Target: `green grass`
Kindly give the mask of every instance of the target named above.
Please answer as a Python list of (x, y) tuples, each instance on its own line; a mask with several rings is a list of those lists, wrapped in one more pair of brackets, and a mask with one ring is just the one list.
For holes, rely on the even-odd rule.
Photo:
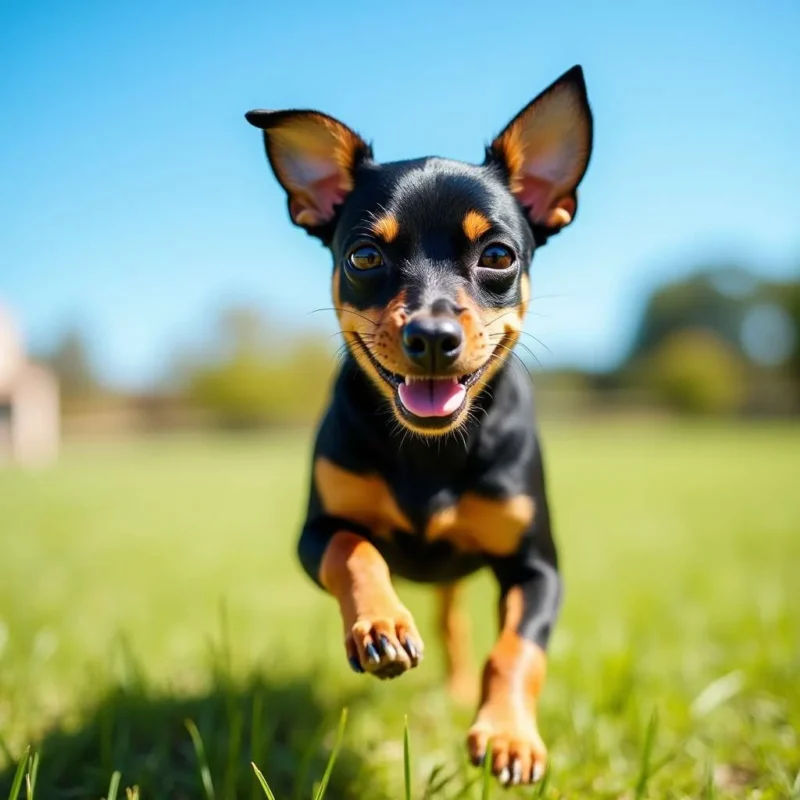
[[(418, 671), (385, 684), (349, 672), (342, 650), (340, 625), (334, 604), (301, 575), (293, 551), (305, 499), (309, 457), (306, 435), (269, 438), (191, 439), (69, 445), (58, 468), (42, 473), (0, 471), (0, 798), (8, 797), (26, 747), (39, 756), (30, 791), (31, 760), (22, 765), (19, 798), (31, 791), (39, 799), (125, 797), (124, 787), (138, 786), (141, 798), (265, 798), (252, 762), (258, 766), (278, 800), (315, 798), (333, 750), (342, 707), (349, 708), (348, 724), (325, 795), (330, 800), (406, 798), (404, 771), (409, 768), (411, 798), (479, 800), (484, 795), (480, 772), (467, 766), (461, 749), (470, 714), (453, 708), (441, 688), (442, 671), (429, 591), (406, 584), (399, 585), (426, 638), (429, 656)], [(564, 612), (554, 638), (539, 722), (553, 757), (545, 788), (506, 793), (490, 786), (488, 796), (566, 798), (800, 798), (800, 427), (564, 423), (544, 429), (551, 495), (567, 588)], [(486, 655), (494, 636), (494, 586), (483, 574), (469, 583), (476, 656)], [(408, 716), (410, 759), (404, 756), (404, 718)]]

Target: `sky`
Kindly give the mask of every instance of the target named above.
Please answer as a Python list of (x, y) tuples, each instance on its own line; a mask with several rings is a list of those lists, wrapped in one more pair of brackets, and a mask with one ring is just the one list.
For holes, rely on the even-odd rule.
[(543, 364), (605, 369), (624, 355), (649, 290), (699, 264), (722, 261), (752, 266), (768, 276), (787, 276), (800, 265), (800, 2), (572, 2), (345, 2), (205, 2), (201, 0), (74, 1), (0, 0), (0, 303), (13, 311), (31, 348), (46, 350), (73, 324), (87, 331), (97, 365), (105, 379), (121, 387), (144, 388), (163, 378), (173, 353), (208, 336), (220, 308), (241, 303), (261, 306), (277, 326), (335, 328), (335, 320), (310, 311), (329, 304), (330, 255), (288, 220), (284, 195), (267, 168), (259, 133), (242, 118), (249, 108), (318, 108), (339, 118), (371, 140), (382, 162), (431, 154), (480, 162), (484, 146), (524, 104), (575, 62), (583, 65), (595, 118), (595, 147), (575, 223), (536, 254), (532, 271), (533, 304), (526, 327), (547, 345), (536, 350)]

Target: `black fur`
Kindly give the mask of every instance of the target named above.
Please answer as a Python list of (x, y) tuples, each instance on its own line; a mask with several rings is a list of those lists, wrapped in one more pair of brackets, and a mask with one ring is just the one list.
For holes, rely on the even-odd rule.
[[(546, 496), (542, 452), (535, 425), (529, 374), (509, 362), (501, 369), (481, 398), (477, 419), (467, 424), (463, 431), (441, 439), (406, 436), (383, 407), (386, 402), (351, 359), (346, 362), (336, 382), (332, 399), (317, 436), (314, 457), (325, 457), (353, 473), (379, 473), (391, 488), (398, 505), (415, 527), (411, 535), (398, 530), (391, 541), (376, 537), (366, 527), (326, 516), (312, 480), (307, 518), (298, 544), (299, 558), (310, 577), (319, 583), (320, 562), (330, 539), (339, 530), (349, 530), (367, 537), (384, 557), (393, 573), (414, 581), (430, 583), (448, 582), (490, 566), (499, 581), (501, 597), (513, 586), (521, 586), (525, 603), (519, 634), (545, 647), (556, 618), (562, 591)], [(532, 497), (536, 508), (533, 523), (521, 539), (517, 552), (504, 557), (461, 552), (447, 541), (428, 542), (422, 534), (432, 513), (451, 505), (467, 490), (493, 499), (526, 493)]]
[[(556, 618), (562, 590), (546, 495), (542, 453), (534, 419), (533, 396), (529, 373), (505, 353), (495, 353), (504, 362), (472, 404), (468, 418), (454, 432), (428, 436), (411, 433), (400, 424), (404, 409), (380, 392), (349, 352), (338, 377), (317, 437), (314, 458), (324, 458), (352, 473), (380, 475), (414, 530), (396, 531), (387, 539), (352, 520), (327, 516), (312, 479), (307, 516), (298, 545), (300, 561), (312, 579), (318, 582), (321, 562), (329, 542), (336, 531), (349, 530), (370, 540), (383, 556), (393, 573), (412, 580), (433, 583), (453, 581), (488, 566), (498, 578), (501, 596), (514, 586), (522, 589), (525, 606), (518, 633), (545, 648)], [(483, 310), (501, 314), (521, 306), (523, 277), (528, 274), (534, 251), (554, 232), (535, 225), (509, 188), (509, 173), (499, 151), (489, 147), (483, 165), (470, 165), (435, 157), (380, 165), (373, 160), (371, 149), (361, 140), (353, 162), (352, 189), (329, 221), (310, 231), (330, 248), (340, 304), (358, 312), (385, 307), (403, 290), (407, 311), (438, 314), (440, 308), (454, 308), (462, 292)], [(502, 557), (461, 550), (445, 540), (428, 541), (423, 532), (434, 513), (455, 504), (465, 491), (495, 500), (525, 494), (534, 501), (535, 514), (515, 553)], [(515, 254), (513, 269), (482, 269), (478, 260), (488, 243), (501, 243)], [(358, 271), (347, 260), (354, 248), (365, 243), (378, 247), (385, 263), (379, 270)], [(559, 80), (573, 85), (591, 135), (591, 118), (580, 68), (574, 68)], [(491, 223), (489, 232), (472, 242), (463, 229), (465, 214), (476, 210)], [(381, 215), (390, 215), (397, 221), (398, 235), (387, 243), (371, 233), (371, 224)], [(252, 112), (247, 119), (264, 130), (270, 161), (270, 128), (285, 118), (268, 112)], [(425, 428), (424, 420), (416, 419), (416, 429)]]

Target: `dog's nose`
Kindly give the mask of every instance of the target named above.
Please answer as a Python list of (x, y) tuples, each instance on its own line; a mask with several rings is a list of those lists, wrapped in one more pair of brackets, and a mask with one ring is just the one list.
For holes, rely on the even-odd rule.
[(434, 374), (452, 365), (460, 355), (463, 347), (463, 329), (457, 320), (443, 316), (419, 316), (410, 320), (403, 329), (402, 340), (404, 350), (408, 358), (415, 364), (430, 374)]

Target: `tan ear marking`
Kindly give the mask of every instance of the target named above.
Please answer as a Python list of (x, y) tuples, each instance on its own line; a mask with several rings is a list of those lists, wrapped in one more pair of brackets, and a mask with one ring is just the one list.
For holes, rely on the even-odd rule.
[(523, 109), (492, 142), (490, 160), (499, 161), (504, 167), (510, 190), (516, 195), (533, 225), (546, 228), (552, 233), (569, 224), (575, 216), (576, 204), (575, 193), (588, 165), (592, 144), (592, 117), (586, 96), (586, 89), (580, 69), (574, 68), (562, 76)]
[(465, 234), (470, 241), (475, 242), (485, 233), (491, 228), (491, 222), (481, 213), (474, 210), (468, 211), (463, 220), (462, 225)]
[(319, 221), (317, 215), (309, 209), (301, 209), (294, 215), (294, 220), (297, 225), (310, 227), (316, 225)]
[(571, 214), (566, 209), (561, 207), (558, 207), (551, 210), (546, 220), (546, 226), (552, 228), (560, 228), (566, 226), (571, 222), (572, 218)]

